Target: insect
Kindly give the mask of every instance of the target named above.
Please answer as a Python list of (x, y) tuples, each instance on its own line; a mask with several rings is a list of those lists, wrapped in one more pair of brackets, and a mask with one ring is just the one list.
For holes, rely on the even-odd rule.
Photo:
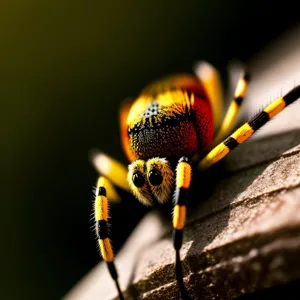
[(300, 86), (296, 87), (267, 106), (252, 119), (231, 133), (249, 83), (249, 73), (245, 68), (237, 83), (232, 100), (223, 119), (223, 108), (222, 89), (218, 72), (212, 65), (203, 62), (196, 65), (195, 75), (185, 74), (173, 75), (154, 82), (144, 88), (138, 97), (132, 103), (126, 102), (122, 105), (120, 113), (120, 124), (122, 145), (130, 163), (127, 169), (121, 164), (104, 153), (98, 153), (93, 156), (93, 163), (100, 173), (97, 183), (95, 206), (95, 213), (96, 231), (101, 254), (108, 267), (109, 272), (116, 285), (118, 293), (120, 299), (124, 299), (118, 280), (118, 275), (114, 262), (114, 258), (108, 226), (109, 212), (108, 214), (109, 202), (119, 198), (114, 185), (130, 192), (144, 205), (151, 206), (156, 202), (163, 204), (173, 200), (174, 207), (173, 216), (173, 241), (175, 253), (175, 275), (182, 298), (190, 299), (184, 285), (180, 255), (186, 216), (186, 207), (192, 176), (192, 170), (204, 171), (222, 159), (234, 149), (248, 139), (260, 128), (287, 106), (297, 100), (300, 96)]

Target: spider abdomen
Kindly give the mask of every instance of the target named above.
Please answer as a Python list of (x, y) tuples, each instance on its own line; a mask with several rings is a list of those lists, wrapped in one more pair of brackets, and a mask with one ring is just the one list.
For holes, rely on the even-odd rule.
[(183, 156), (192, 157), (196, 152), (201, 153), (201, 150), (211, 143), (213, 136), (213, 119), (210, 104), (199, 80), (196, 82), (194, 77), (181, 77), (185, 80), (180, 81), (177, 77), (177, 84), (171, 81), (171, 83), (162, 81), (166, 85), (162, 86), (159, 81), (148, 89), (144, 90), (140, 96), (134, 102), (128, 115), (127, 123), (128, 133), (128, 145), (136, 158), (147, 159), (154, 157), (165, 157), (171, 159), (177, 159)]
[(195, 128), (189, 117), (185, 115), (178, 115), (168, 118), (158, 119), (152, 118), (152, 120), (149, 118), (145, 120), (142, 126), (138, 125), (129, 130), (129, 134), (130, 138), (129, 141), (132, 149), (138, 158), (147, 159), (154, 157), (167, 157), (178, 158), (184, 155), (189, 156), (194, 154), (198, 148), (198, 142)]

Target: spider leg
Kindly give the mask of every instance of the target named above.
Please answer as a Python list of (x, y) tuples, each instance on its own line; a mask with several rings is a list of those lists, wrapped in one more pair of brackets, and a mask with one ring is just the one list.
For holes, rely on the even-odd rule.
[(97, 182), (97, 186), (95, 204), (95, 213), (96, 231), (101, 254), (103, 258), (107, 265), (110, 274), (115, 283), (116, 287), (118, 291), (119, 299), (123, 300), (124, 298), (121, 291), (118, 279), (118, 274), (114, 262), (114, 256), (111, 244), (110, 236), (108, 228), (109, 208), (108, 200), (106, 196), (106, 192), (105, 183), (106, 181), (104, 176), (100, 176)]
[(287, 106), (292, 103), (296, 101), (300, 96), (300, 85), (293, 89), (285, 95), (277, 99), (266, 107), (250, 121), (246, 123), (240, 127), (232, 134), (222, 142), (215, 147), (199, 162), (198, 167), (200, 170), (204, 170), (208, 168), (217, 162), (222, 159), (231, 151), (250, 137), (253, 133), (259, 129), (275, 116)]
[(201, 62), (197, 62), (194, 69), (197, 76), (203, 85), (210, 101), (211, 106), (213, 115), (214, 124), (214, 128), (217, 129), (222, 121), (223, 107), (224, 101), (223, 90), (219, 73), (212, 65), (204, 61), (199, 61)]
[(182, 244), (183, 233), (183, 229), (185, 224), (186, 214), (186, 207), (188, 192), (190, 186), (192, 169), (190, 163), (186, 157), (182, 157), (179, 161), (177, 166), (176, 173), (176, 187), (174, 196), (175, 206), (174, 204), (173, 223), (173, 240), (175, 251), (175, 267), (176, 279), (183, 299), (190, 299), (187, 293), (183, 282), (182, 267), (180, 257), (180, 251)]
[[(90, 152), (90, 159), (92, 163), (95, 168), (99, 173), (99, 174), (103, 175), (114, 185), (124, 190), (129, 192), (129, 186), (127, 180), (127, 175), (128, 169), (122, 164), (116, 160), (104, 153), (94, 149)], [(107, 191), (112, 189), (110, 187), (106, 186)], [(109, 201), (112, 201), (111, 197)]]
[(236, 88), (234, 94), (234, 96), (229, 106), (221, 125), (212, 143), (212, 147), (213, 147), (219, 143), (231, 132), (235, 122), (246, 92), (250, 78), (248, 70), (244, 70), (242, 75), (240, 79), (238, 80)]

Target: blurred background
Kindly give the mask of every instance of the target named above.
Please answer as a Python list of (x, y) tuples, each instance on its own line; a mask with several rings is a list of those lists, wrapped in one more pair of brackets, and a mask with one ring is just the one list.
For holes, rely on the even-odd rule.
[[(88, 161), (88, 151), (92, 148), (98, 148), (127, 164), (120, 146), (118, 116), (120, 103), (126, 97), (135, 96), (149, 81), (169, 73), (178, 72), (191, 72), (195, 60), (203, 59), (213, 63), (221, 72), (226, 83), (226, 67), (229, 60), (237, 58), (246, 62), (256, 56), (275, 39), (300, 24), (299, 11), (291, 1), (280, 2), (270, 1), (210, 1), (206, 0), (190, 1), (57, 1), (1, 1), (0, 16), (0, 98), (1, 168), (2, 172), (1, 187), (1, 299), (60, 299), (99, 261), (94, 234), (91, 230), (92, 190), (97, 174)], [(129, 197), (120, 204), (112, 206), (114, 247), (117, 251), (146, 210)]]

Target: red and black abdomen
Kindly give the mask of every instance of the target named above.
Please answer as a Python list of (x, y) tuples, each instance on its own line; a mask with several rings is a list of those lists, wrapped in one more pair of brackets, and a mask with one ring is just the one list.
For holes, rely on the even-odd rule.
[(141, 126), (136, 126), (129, 131), (130, 141), (132, 149), (136, 154), (138, 158), (145, 159), (156, 157), (164, 157), (177, 159), (184, 155), (187, 156), (191, 156), (198, 150), (198, 141), (195, 127), (191, 120), (190, 116), (187, 114), (185, 115), (181, 114), (179, 115), (175, 115), (171, 117), (160, 117), (160, 119), (155, 121), (150, 121), (150, 118), (146, 119), (145, 123)]
[(154, 85), (144, 91), (135, 102), (129, 115), (129, 122), (128, 131), (130, 148), (136, 157), (144, 160), (155, 157), (165, 157), (171, 160), (178, 159), (183, 156), (192, 157), (195, 153), (199, 152), (211, 142), (213, 137), (213, 119), (210, 105), (198, 79), (191, 77), (182, 77), (181, 84), (178, 83), (178, 77), (174, 77), (177, 81), (175, 85), (173, 80), (163, 81), (165, 89), (162, 84)]
[(195, 94), (195, 98), (193, 106), (194, 122), (196, 129), (198, 141), (198, 148), (197, 152), (200, 154), (203, 154), (203, 150), (209, 145), (210, 145), (213, 139), (214, 135), (214, 124), (211, 106), (209, 102), (209, 101), (202, 99), (204, 98), (198, 98)]

